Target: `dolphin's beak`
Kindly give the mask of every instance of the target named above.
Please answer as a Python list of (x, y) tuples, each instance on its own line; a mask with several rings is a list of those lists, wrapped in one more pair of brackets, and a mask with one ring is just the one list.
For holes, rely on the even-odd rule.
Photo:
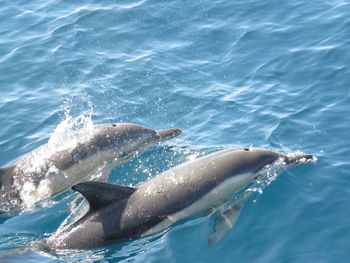
[(291, 165), (299, 165), (313, 162), (317, 161), (317, 159), (314, 155), (306, 154), (296, 154), (294, 155), (286, 156), (285, 159), (286, 164)]
[(169, 129), (156, 131), (157, 140), (160, 142), (164, 141), (168, 139), (170, 139), (179, 135), (182, 133), (182, 130), (177, 128), (171, 128), (173, 129)]

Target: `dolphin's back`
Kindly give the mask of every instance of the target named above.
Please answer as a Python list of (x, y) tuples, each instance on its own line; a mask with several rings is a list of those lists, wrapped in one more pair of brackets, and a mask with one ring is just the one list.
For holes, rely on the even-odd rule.
[[(184, 209), (202, 198), (219, 185), (230, 178), (247, 173), (254, 173), (264, 166), (267, 160), (261, 159), (259, 155), (246, 154), (246, 148), (241, 149), (234, 149), (231, 151), (224, 151), (211, 154), (191, 162), (180, 165), (137, 185), (137, 190), (128, 200), (119, 225), (126, 228), (134, 226), (136, 228), (141, 225), (143, 229), (137, 229), (141, 232), (160, 222), (166, 217)], [(279, 156), (275, 154), (270, 154), (271, 162), (277, 159)]]

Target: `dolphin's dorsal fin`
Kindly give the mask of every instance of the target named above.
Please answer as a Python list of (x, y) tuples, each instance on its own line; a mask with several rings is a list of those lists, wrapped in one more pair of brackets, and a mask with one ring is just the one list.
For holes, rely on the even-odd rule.
[(13, 181), (13, 173), (12, 173), (16, 166), (10, 166), (6, 167), (0, 168), (0, 188), (4, 186), (8, 186), (12, 185)]
[(136, 191), (136, 188), (114, 184), (111, 184), (99, 182), (84, 182), (72, 186), (72, 189), (78, 192), (84, 196), (87, 200), (89, 202), (90, 210), (95, 211), (108, 206), (114, 202), (130, 197), (131, 194)]

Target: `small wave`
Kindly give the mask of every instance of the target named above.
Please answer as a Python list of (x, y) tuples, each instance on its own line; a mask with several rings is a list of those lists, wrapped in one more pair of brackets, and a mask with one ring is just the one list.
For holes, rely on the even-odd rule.
[[(146, 2), (146, 0), (143, 0), (139, 1), (121, 1), (121, 3), (118, 3), (117, 7), (124, 9), (129, 9), (134, 8), (140, 6), (144, 3)], [(123, 3), (124, 2), (126, 3)]]

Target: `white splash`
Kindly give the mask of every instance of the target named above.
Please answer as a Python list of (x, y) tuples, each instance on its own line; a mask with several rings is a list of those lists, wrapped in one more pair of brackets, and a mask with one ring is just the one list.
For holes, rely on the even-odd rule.
[(93, 123), (90, 116), (79, 115), (78, 117), (74, 118), (66, 114), (66, 119), (61, 122), (56, 128), (54, 132), (51, 136), (48, 142), (48, 148), (51, 150), (56, 152), (62, 150), (73, 147), (78, 143), (88, 140), (91, 136), (94, 130)]
[[(69, 111), (65, 113), (66, 118), (60, 123), (59, 123), (51, 136), (47, 144), (40, 147), (36, 150), (35, 154), (30, 155), (24, 162), (27, 172), (37, 173), (41, 173), (43, 168), (48, 163), (51, 156), (58, 152), (66, 149), (73, 148), (79, 143), (88, 140), (94, 132), (94, 127), (91, 118), (91, 114), (87, 116), (81, 115), (75, 118), (69, 115)], [(29, 211), (33, 209), (35, 204), (39, 201), (44, 200), (51, 196), (53, 192), (52, 178), (61, 178), (61, 180), (66, 180), (67, 178), (58, 175), (59, 171), (54, 166), (50, 166), (45, 175), (45, 179), (40, 181), (39, 185), (36, 186), (33, 182), (29, 181), (24, 183), (23, 187), (19, 186), (21, 200), (23, 201), (24, 211)], [(49, 202), (41, 204), (45, 207)]]
[[(278, 176), (280, 174), (288, 168), (288, 166), (284, 159), (285, 158), (280, 158), (272, 164), (265, 167), (261, 171), (257, 177), (254, 184), (245, 191), (248, 192), (257, 192), (260, 194), (262, 194), (265, 188), (273, 182)], [(304, 153), (300, 151), (299, 151), (291, 153), (285, 155), (289, 158), (298, 159), (297, 165), (300, 165), (317, 161), (317, 159), (314, 155), (311, 159), (306, 158)]]
[(301, 152), (302, 151), (298, 151), (296, 152), (295, 152), (287, 154), (287, 157), (290, 158), (299, 159), (298, 164), (304, 164), (308, 163), (315, 162), (317, 161), (317, 157), (315, 156), (314, 155), (312, 159), (308, 159), (304, 157), (302, 158), (297, 158), (300, 157), (305, 156), (305, 153)]
[(23, 199), (24, 209), (25, 211), (29, 211), (33, 209), (36, 202), (40, 200), (44, 199), (50, 196), (52, 191), (51, 190), (51, 183), (49, 180), (45, 179), (40, 182), (40, 183), (37, 187), (31, 182), (26, 182), (23, 186), (22, 190), (20, 192), (20, 196), (22, 201)]

